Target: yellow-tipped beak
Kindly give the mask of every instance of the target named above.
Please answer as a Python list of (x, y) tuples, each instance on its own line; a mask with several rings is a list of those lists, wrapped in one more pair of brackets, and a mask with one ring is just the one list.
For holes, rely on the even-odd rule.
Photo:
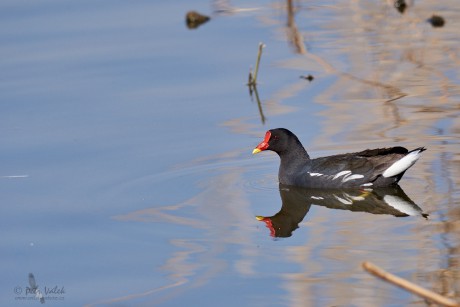
[(265, 218), (262, 216), (256, 216), (256, 219), (259, 221), (261, 221)]
[(257, 148), (255, 148), (252, 153), (253, 154), (257, 154), (257, 153), (261, 152), (261, 150)]

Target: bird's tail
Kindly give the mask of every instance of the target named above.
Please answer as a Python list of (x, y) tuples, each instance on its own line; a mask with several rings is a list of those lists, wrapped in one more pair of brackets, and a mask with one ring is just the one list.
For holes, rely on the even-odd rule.
[(387, 178), (397, 176), (403, 173), (413, 165), (414, 165), (416, 161), (420, 158), (422, 152), (426, 150), (426, 148), (424, 147), (420, 147), (410, 151), (403, 157), (395, 162), (388, 168), (383, 172), (382, 176)]

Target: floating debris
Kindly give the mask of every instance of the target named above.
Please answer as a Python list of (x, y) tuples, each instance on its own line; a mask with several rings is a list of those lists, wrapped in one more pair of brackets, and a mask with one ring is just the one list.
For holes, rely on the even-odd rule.
[(186, 15), (186, 24), (189, 29), (195, 29), (199, 27), (201, 25), (209, 21), (210, 19), (210, 17), (201, 14), (195, 11), (189, 11)]
[(309, 81), (310, 82), (314, 80), (314, 77), (313, 76), (309, 74), (308, 76), (303, 76), (303, 75), (299, 77), (301, 78)]
[(430, 19), (426, 20), (434, 27), (443, 27), (445, 25), (445, 21), (443, 17), (438, 15), (433, 15)]
[(398, 11), (399, 13), (403, 14), (407, 8), (407, 4), (406, 4), (405, 0), (397, 0), (394, 2), (394, 6)]

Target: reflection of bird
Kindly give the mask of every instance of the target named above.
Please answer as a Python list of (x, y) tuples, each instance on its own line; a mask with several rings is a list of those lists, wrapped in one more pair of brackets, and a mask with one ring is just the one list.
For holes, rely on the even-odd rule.
[(373, 214), (386, 214), (393, 215), (397, 217), (410, 216), (420, 216), (427, 217), (428, 215), (423, 213), (421, 208), (416, 205), (404, 192), (398, 185), (390, 187), (375, 189), (371, 191), (348, 190), (332, 189), (308, 189), (291, 186), (287, 186), (280, 184), (280, 193), (282, 204), (280, 211), (273, 216), (269, 217), (257, 216), (257, 220), (264, 221), (272, 237), (290, 237), (293, 231), (298, 228), (298, 224), (303, 220), (312, 205), (317, 205), (327, 207), (331, 209), (347, 210), (357, 212), (367, 212)]
[(373, 187), (383, 187), (395, 184), (401, 179), (404, 174), (418, 159), (425, 148), (421, 147), (410, 151), (402, 147), (396, 147), (366, 150), (360, 152), (343, 154), (319, 158), (311, 159), (297, 137), (291, 131), (281, 128), (267, 131), (264, 139), (253, 151), (253, 155), (267, 149), (276, 152), (281, 160), (279, 171), (279, 182), (283, 184), (303, 187), (328, 188)]

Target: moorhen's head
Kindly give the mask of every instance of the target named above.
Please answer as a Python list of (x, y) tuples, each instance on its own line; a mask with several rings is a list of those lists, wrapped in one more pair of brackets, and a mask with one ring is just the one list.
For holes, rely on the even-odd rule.
[(292, 149), (300, 145), (301, 149), (303, 147), (298, 139), (292, 132), (287, 129), (283, 128), (278, 128), (276, 129), (272, 129), (267, 131), (264, 139), (260, 144), (256, 146), (252, 153), (255, 154), (265, 150), (270, 150), (275, 152), (279, 154), (284, 152), (288, 150), (288, 149)]

